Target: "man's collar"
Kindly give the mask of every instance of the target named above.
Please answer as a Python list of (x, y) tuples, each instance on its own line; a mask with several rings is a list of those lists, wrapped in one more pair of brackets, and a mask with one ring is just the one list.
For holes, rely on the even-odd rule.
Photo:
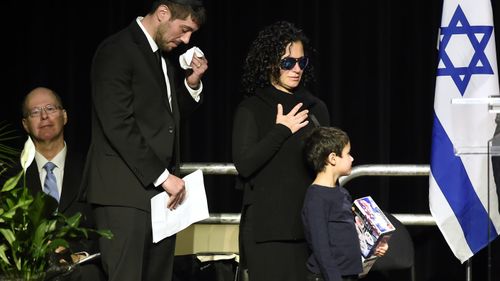
[[(58, 168), (63, 169), (64, 169), (66, 155), (67, 153), (67, 146), (65, 142), (64, 141), (64, 146), (62, 150), (58, 152), (54, 158), (50, 160), (50, 162), (54, 163)], [(37, 165), (38, 170), (40, 173), (46, 163), (49, 162), (49, 160), (45, 158), (42, 154), (37, 151), (36, 150), (35, 156), (35, 158)]]
[(139, 26), (145, 35), (150, 45), (153, 52), (156, 52), (159, 48), (155, 41), (147, 31), (144, 26), (143, 27), (142, 20), (145, 18), (140, 16), (136, 18), (136, 21)]

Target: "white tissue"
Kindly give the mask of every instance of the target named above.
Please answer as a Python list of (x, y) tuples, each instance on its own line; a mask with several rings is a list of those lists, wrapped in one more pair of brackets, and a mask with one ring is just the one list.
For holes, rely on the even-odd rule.
[(204, 53), (199, 48), (195, 46), (186, 51), (185, 53), (180, 56), (179, 55), (179, 60), (180, 66), (184, 69), (190, 69), (192, 68), (191, 65), (190, 66), (192, 60), (193, 54), (200, 58), (204, 56)]

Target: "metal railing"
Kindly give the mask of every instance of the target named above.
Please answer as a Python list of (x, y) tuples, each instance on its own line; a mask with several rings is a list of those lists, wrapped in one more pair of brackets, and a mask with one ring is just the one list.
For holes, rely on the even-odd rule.
[[(428, 176), (430, 171), (429, 165), (414, 165), (410, 164), (406, 165), (402, 164), (400, 165), (384, 164), (382, 165), (362, 165), (353, 167), (351, 174), (339, 179), (340, 184), (344, 185), (355, 178), (363, 176)], [(180, 169), (181, 174), (188, 174), (197, 170), (202, 170), (203, 174), (218, 175), (239, 175), (233, 163), (182, 163)], [(435, 221), (430, 214), (391, 214), (405, 225), (416, 225), (420, 226), (429, 225), (427, 226), (436, 225)], [(209, 218), (198, 223), (207, 224), (239, 224), (240, 218), (240, 213), (211, 213)]]
[(351, 174), (340, 178), (339, 181), (341, 185), (345, 185), (345, 184), (355, 178), (363, 176), (428, 176), (430, 172), (429, 165), (409, 165), (386, 164), (380, 165), (362, 165), (353, 167)]
[[(430, 165), (400, 164), (380, 164), (378, 165), (362, 165), (353, 167), (351, 175), (339, 178), (339, 184), (344, 185), (353, 179), (364, 176), (428, 176), (430, 172)], [(187, 174), (193, 172), (199, 169), (205, 174), (220, 175), (237, 175), (238, 173), (233, 163), (183, 163), (180, 168), (181, 174)], [(437, 224), (430, 214), (391, 214), (405, 225), (426, 226), (434, 226)], [(200, 222), (202, 224), (239, 224), (240, 220), (240, 213), (212, 213), (209, 218)], [(466, 281), (472, 280), (471, 261), (470, 259), (466, 261)]]

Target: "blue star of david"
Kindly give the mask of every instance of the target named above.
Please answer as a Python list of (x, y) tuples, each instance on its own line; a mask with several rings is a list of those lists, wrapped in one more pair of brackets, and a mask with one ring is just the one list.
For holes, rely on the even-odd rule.
[[(437, 69), (437, 76), (450, 76), (459, 90), (462, 96), (463, 96), (470, 80), (472, 75), (477, 74), (494, 74), (491, 66), (485, 53), (485, 49), (492, 34), (493, 26), (471, 26), (460, 6), (457, 6), (457, 8), (447, 27), (441, 27), (441, 34), (443, 37), (439, 45), (439, 58), (443, 63), (445, 67)], [(466, 34), (474, 50), (474, 53), (468, 66), (466, 67), (455, 67), (453, 63), (446, 52), (447, 45), (453, 35), (461, 35)], [(475, 34), (483, 34), (482, 38), (478, 39)]]

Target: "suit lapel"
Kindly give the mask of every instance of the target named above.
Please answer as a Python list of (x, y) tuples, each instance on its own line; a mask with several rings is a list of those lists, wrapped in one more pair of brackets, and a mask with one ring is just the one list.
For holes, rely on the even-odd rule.
[[(159, 65), (158, 60), (156, 56), (152, 51), (149, 43), (144, 33), (135, 20), (134, 20), (129, 27), (130, 33), (131, 31), (132, 38), (137, 45), (155, 78), (161, 90), (161, 94), (166, 106), (171, 114), (168, 98), (167, 89), (165, 81), (165, 77)], [(171, 80), (171, 71), (168, 71), (169, 75), (169, 80)], [(171, 82), (171, 91), (173, 85)], [(168, 62), (167, 64), (167, 70), (168, 68)]]
[(32, 195), (34, 195), (39, 192), (43, 191), (42, 189), (42, 185), (41, 183), (37, 164), (35, 159), (27, 169), (26, 174), (26, 185), (27, 187), (30, 191)]
[(59, 211), (64, 213), (67, 208), (75, 201), (78, 195), (79, 187), (80, 183), (81, 175), (80, 163), (81, 159), (76, 159), (73, 154), (68, 149), (66, 156), (64, 172), (64, 177), (62, 183), (62, 192), (60, 198), (59, 207)]

